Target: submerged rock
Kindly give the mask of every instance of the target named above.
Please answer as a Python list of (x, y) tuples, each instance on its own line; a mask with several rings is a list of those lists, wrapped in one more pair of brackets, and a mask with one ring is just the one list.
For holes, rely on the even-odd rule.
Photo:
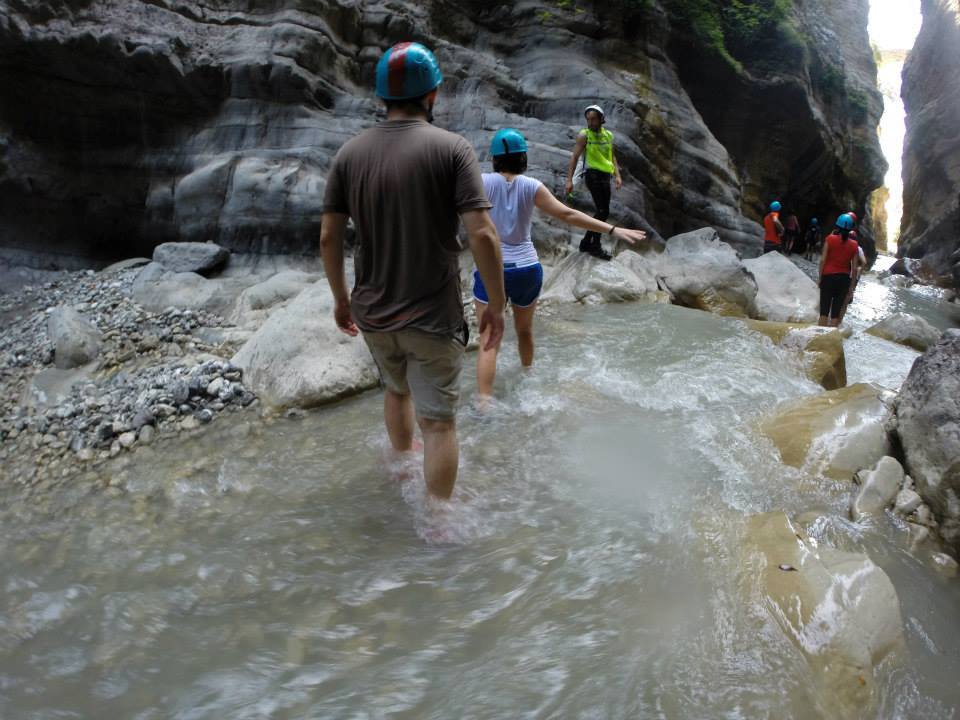
[(664, 252), (656, 257), (656, 270), (661, 282), (680, 304), (726, 316), (749, 317), (755, 315), (755, 301), (757, 294), (757, 283), (733, 248), (721, 240), (714, 228), (702, 228), (698, 230), (671, 237), (667, 242)]
[(879, 322), (867, 329), (867, 333), (911, 347), (921, 352), (925, 351), (940, 338), (941, 332), (923, 318), (905, 313), (897, 313)]
[(361, 337), (351, 338), (337, 329), (332, 316), (333, 298), (326, 281), (320, 281), (304, 290), (287, 307), (277, 310), (234, 356), (232, 362), (242, 369), (245, 382), (266, 405), (277, 408), (314, 406), (375, 387), (378, 382), (378, 371)]
[(947, 330), (936, 344), (916, 360), (895, 403), (895, 430), (904, 452), (906, 469), (915, 482), (917, 491), (940, 518), (942, 537), (955, 548), (960, 548), (960, 330)]
[(753, 276), (757, 284), (758, 290), (756, 298), (756, 317), (769, 321), (811, 323), (817, 321), (819, 309), (819, 290), (815, 283), (795, 264), (779, 252), (771, 252), (757, 258), (744, 260), (744, 265)]
[(835, 479), (846, 479), (860, 469), (874, 466), (890, 450), (883, 424), (889, 412), (880, 398), (882, 389), (874, 385), (859, 383), (851, 386), (782, 403), (760, 423), (760, 430), (776, 445), (785, 464), (799, 468), (808, 467), (811, 472), (818, 472)]
[(880, 663), (904, 647), (899, 601), (894, 587), (887, 575), (865, 555), (836, 550), (812, 541), (781, 512), (772, 512), (748, 518), (744, 540), (744, 581), (752, 602), (759, 594), (759, 605), (767, 610), (783, 631), (803, 653), (810, 667), (821, 695), (819, 704), (835, 718), (861, 718), (875, 715), (879, 695), (874, 672)]

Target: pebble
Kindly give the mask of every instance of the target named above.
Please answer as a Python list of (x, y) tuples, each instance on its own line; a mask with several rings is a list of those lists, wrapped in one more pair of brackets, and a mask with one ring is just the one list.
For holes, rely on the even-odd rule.
[(960, 570), (960, 566), (956, 560), (951, 556), (941, 552), (933, 552), (930, 557), (938, 571), (944, 576), (948, 578), (956, 578)]

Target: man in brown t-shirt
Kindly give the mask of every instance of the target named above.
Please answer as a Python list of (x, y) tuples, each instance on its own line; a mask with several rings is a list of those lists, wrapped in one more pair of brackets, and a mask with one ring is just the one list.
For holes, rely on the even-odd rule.
[[(487, 210), (491, 207), (484, 192), (480, 171), (473, 149), (462, 137), (431, 126), (432, 110), (442, 76), (431, 52), (418, 43), (401, 43), (388, 50), (377, 65), (377, 94), (387, 102), (387, 119), (348, 141), (337, 155), (327, 180), (321, 234), (321, 253), (335, 302), (334, 317), (339, 329), (354, 337), (360, 330), (379, 368), (385, 386), (384, 419), (393, 450), (405, 453), (413, 448), (414, 412), (424, 438), (424, 478), (431, 495), (449, 499), (456, 480), (458, 457), (455, 417), (463, 352), (467, 334), (460, 291), (457, 228), (462, 219), (477, 267), (490, 293), (490, 304), (479, 319), (481, 331), (492, 328), (487, 346), (496, 345), (503, 333), (504, 292), (499, 239)], [(343, 239), (348, 216), (356, 229), (355, 284), (349, 295), (344, 275)]]

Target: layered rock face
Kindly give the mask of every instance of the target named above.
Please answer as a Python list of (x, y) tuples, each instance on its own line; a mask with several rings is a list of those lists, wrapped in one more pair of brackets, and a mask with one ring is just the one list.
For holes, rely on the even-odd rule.
[[(759, 217), (773, 195), (803, 215), (862, 207), (870, 191), (881, 183), (882, 161), (874, 132), (881, 106), (866, 32), (867, 0), (797, 0), (773, 38), (795, 38), (754, 47), (730, 39), (726, 61), (688, 28), (681, 0), (612, 2), (378, 2), (371, 0), (297, 0), (192, 2), (188, 0), (9, 0), (0, 11), (0, 256), (66, 267), (150, 252), (160, 242), (210, 240), (239, 252), (316, 253), (324, 177), (334, 154), (346, 139), (384, 116), (372, 90), (373, 67), (384, 49), (399, 40), (416, 39), (435, 49), (445, 76), (435, 122), (468, 137), (484, 162), (490, 137), (498, 127), (515, 126), (531, 141), (530, 173), (560, 193), (583, 106), (598, 101), (605, 107), (626, 181), (614, 196), (612, 218), (668, 236), (710, 224), (746, 257), (759, 252)], [(568, 229), (542, 222), (536, 236), (544, 249), (574, 240)]]
[(904, 151), (904, 212), (901, 223), (900, 254), (913, 258), (924, 258), (927, 268), (960, 287), (960, 132), (960, 75), (956, 72), (960, 64), (960, 7), (956, 0), (922, 0), (923, 25), (904, 67), (902, 93), (906, 109), (906, 135)]

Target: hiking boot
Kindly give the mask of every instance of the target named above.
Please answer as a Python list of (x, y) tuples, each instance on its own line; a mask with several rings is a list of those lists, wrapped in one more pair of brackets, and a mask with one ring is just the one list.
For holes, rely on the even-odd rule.
[(607, 252), (600, 246), (596, 246), (587, 250), (590, 255), (598, 259), (606, 261), (610, 261), (612, 259), (612, 255)]

